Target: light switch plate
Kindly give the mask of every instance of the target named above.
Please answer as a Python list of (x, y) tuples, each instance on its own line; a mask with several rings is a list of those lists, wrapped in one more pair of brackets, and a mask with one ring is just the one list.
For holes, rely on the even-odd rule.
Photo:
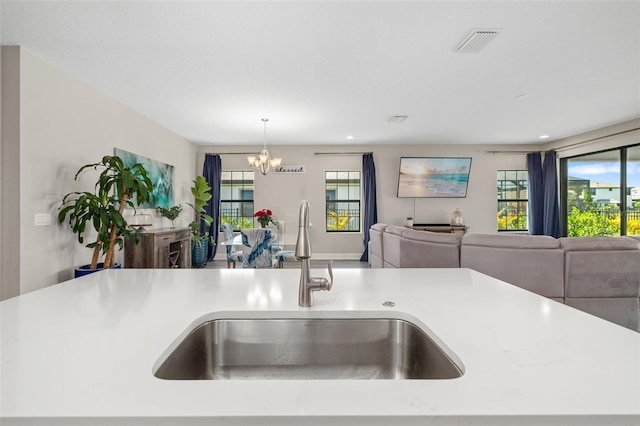
[(35, 218), (34, 222), (35, 226), (44, 226), (51, 225), (52, 221), (51, 214), (49, 213), (37, 213), (36, 215), (35, 213)]

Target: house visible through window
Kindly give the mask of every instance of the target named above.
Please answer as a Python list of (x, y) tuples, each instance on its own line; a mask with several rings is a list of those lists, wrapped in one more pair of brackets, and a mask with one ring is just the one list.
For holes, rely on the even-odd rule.
[(528, 172), (525, 170), (499, 170), (497, 173), (497, 231), (528, 231), (528, 222), (527, 218), (528, 210)]
[(223, 171), (221, 185), (221, 223), (227, 223), (231, 225), (233, 229), (237, 231), (243, 228), (253, 228), (254, 198), (254, 171)]
[(360, 213), (361, 205), (361, 196), (360, 171), (327, 171), (325, 175), (326, 207), (326, 228), (327, 232), (359, 232), (361, 217)]
[(565, 158), (561, 158), (561, 181), (564, 185), (561, 195), (561, 205), (564, 206), (561, 227), (563, 236), (576, 237), (631, 235), (640, 235), (640, 145), (632, 145)]

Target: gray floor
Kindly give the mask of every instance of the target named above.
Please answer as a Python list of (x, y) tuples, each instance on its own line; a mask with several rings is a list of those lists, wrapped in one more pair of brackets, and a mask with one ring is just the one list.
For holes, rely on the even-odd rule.
[[(368, 263), (366, 262), (361, 262), (357, 260), (333, 260), (333, 268), (369, 268)], [(218, 269), (227, 267), (225, 260), (215, 260), (208, 263), (206, 268)], [(318, 259), (311, 259), (311, 268), (321, 268), (326, 267), (328, 260)], [(297, 262), (285, 262), (284, 268), (300, 268), (300, 264)], [(235, 267), (238, 268), (242, 268), (241, 263)]]

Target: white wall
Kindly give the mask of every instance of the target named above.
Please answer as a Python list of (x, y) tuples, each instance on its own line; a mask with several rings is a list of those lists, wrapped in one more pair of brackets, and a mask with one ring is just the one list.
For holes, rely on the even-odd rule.
[[(19, 176), (13, 184), (19, 185), (19, 198), (10, 200), (20, 205), (19, 232), (20, 236), (19, 259), (20, 293), (25, 293), (72, 278), (74, 267), (90, 262), (91, 251), (80, 244), (67, 225), (57, 225), (57, 210), (65, 193), (80, 190), (92, 190), (96, 175), (85, 174), (78, 185), (73, 179), (76, 172), (83, 164), (99, 162), (103, 155), (113, 155), (115, 146), (175, 166), (176, 204), (191, 201), (190, 186), (195, 175), (196, 146), (181, 137), (45, 62), (24, 49), (20, 49), (20, 125), (19, 148)], [(53, 224), (49, 226), (34, 226), (35, 213), (51, 213)], [(181, 215), (178, 225), (185, 225), (192, 219), (188, 212)], [(157, 226), (168, 225), (165, 219), (157, 217)]]
[[(256, 210), (266, 208), (273, 210), (276, 218), (286, 221), (287, 233), (297, 233), (299, 201), (309, 199), (312, 243), (314, 257), (359, 258), (363, 250), (363, 233), (326, 233), (325, 228), (325, 211), (324, 172), (334, 170), (362, 170), (362, 156), (317, 156), (315, 152), (373, 152), (376, 167), (377, 187), (378, 221), (389, 224), (404, 225), (407, 216), (413, 216), (415, 223), (449, 223), (454, 210), (459, 207), (471, 232), (496, 233), (497, 192), (496, 187), (496, 171), (502, 169), (526, 169), (526, 154), (487, 154), (487, 150), (513, 150), (524, 151), (540, 148), (533, 146), (505, 146), (443, 145), (408, 145), (310, 146), (271, 146), (270, 151), (273, 155), (283, 157), (283, 165), (305, 165), (306, 174), (277, 175), (271, 174), (264, 176), (256, 172), (254, 197)], [(455, 199), (411, 198), (396, 198), (400, 156), (433, 156), (472, 157), (471, 173), (467, 197)], [(221, 153), (223, 170), (249, 170), (245, 155), (223, 153), (258, 152), (261, 147), (200, 146), (197, 164), (202, 164), (206, 152)], [(219, 248), (217, 258), (223, 252)]]
[(0, 208), (0, 300), (18, 295), (20, 291), (19, 278), (19, 263), (20, 237), (19, 233), (20, 213), (18, 201), (20, 197), (20, 189), (17, 184), (20, 171), (19, 156), (19, 137), (20, 133), (19, 112), (20, 85), (19, 48), (2, 48), (2, 103), (2, 119), (0, 159), (0, 189), (2, 201)]

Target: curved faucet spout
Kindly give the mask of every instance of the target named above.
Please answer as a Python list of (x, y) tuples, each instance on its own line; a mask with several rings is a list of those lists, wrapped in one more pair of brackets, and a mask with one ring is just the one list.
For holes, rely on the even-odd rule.
[(299, 227), (297, 241), (296, 243), (295, 256), (300, 259), (306, 259), (311, 258), (311, 249), (309, 235), (309, 204), (307, 200), (302, 200), (299, 209)]
[(313, 304), (312, 292), (320, 290), (330, 290), (333, 283), (332, 262), (329, 262), (328, 268), (330, 280), (320, 277), (310, 277), (310, 268), (311, 248), (309, 236), (309, 205), (307, 199), (300, 202), (299, 219), (299, 228), (295, 253), (296, 257), (301, 260), (301, 272), (299, 290), (299, 306), (304, 307), (311, 307)]

